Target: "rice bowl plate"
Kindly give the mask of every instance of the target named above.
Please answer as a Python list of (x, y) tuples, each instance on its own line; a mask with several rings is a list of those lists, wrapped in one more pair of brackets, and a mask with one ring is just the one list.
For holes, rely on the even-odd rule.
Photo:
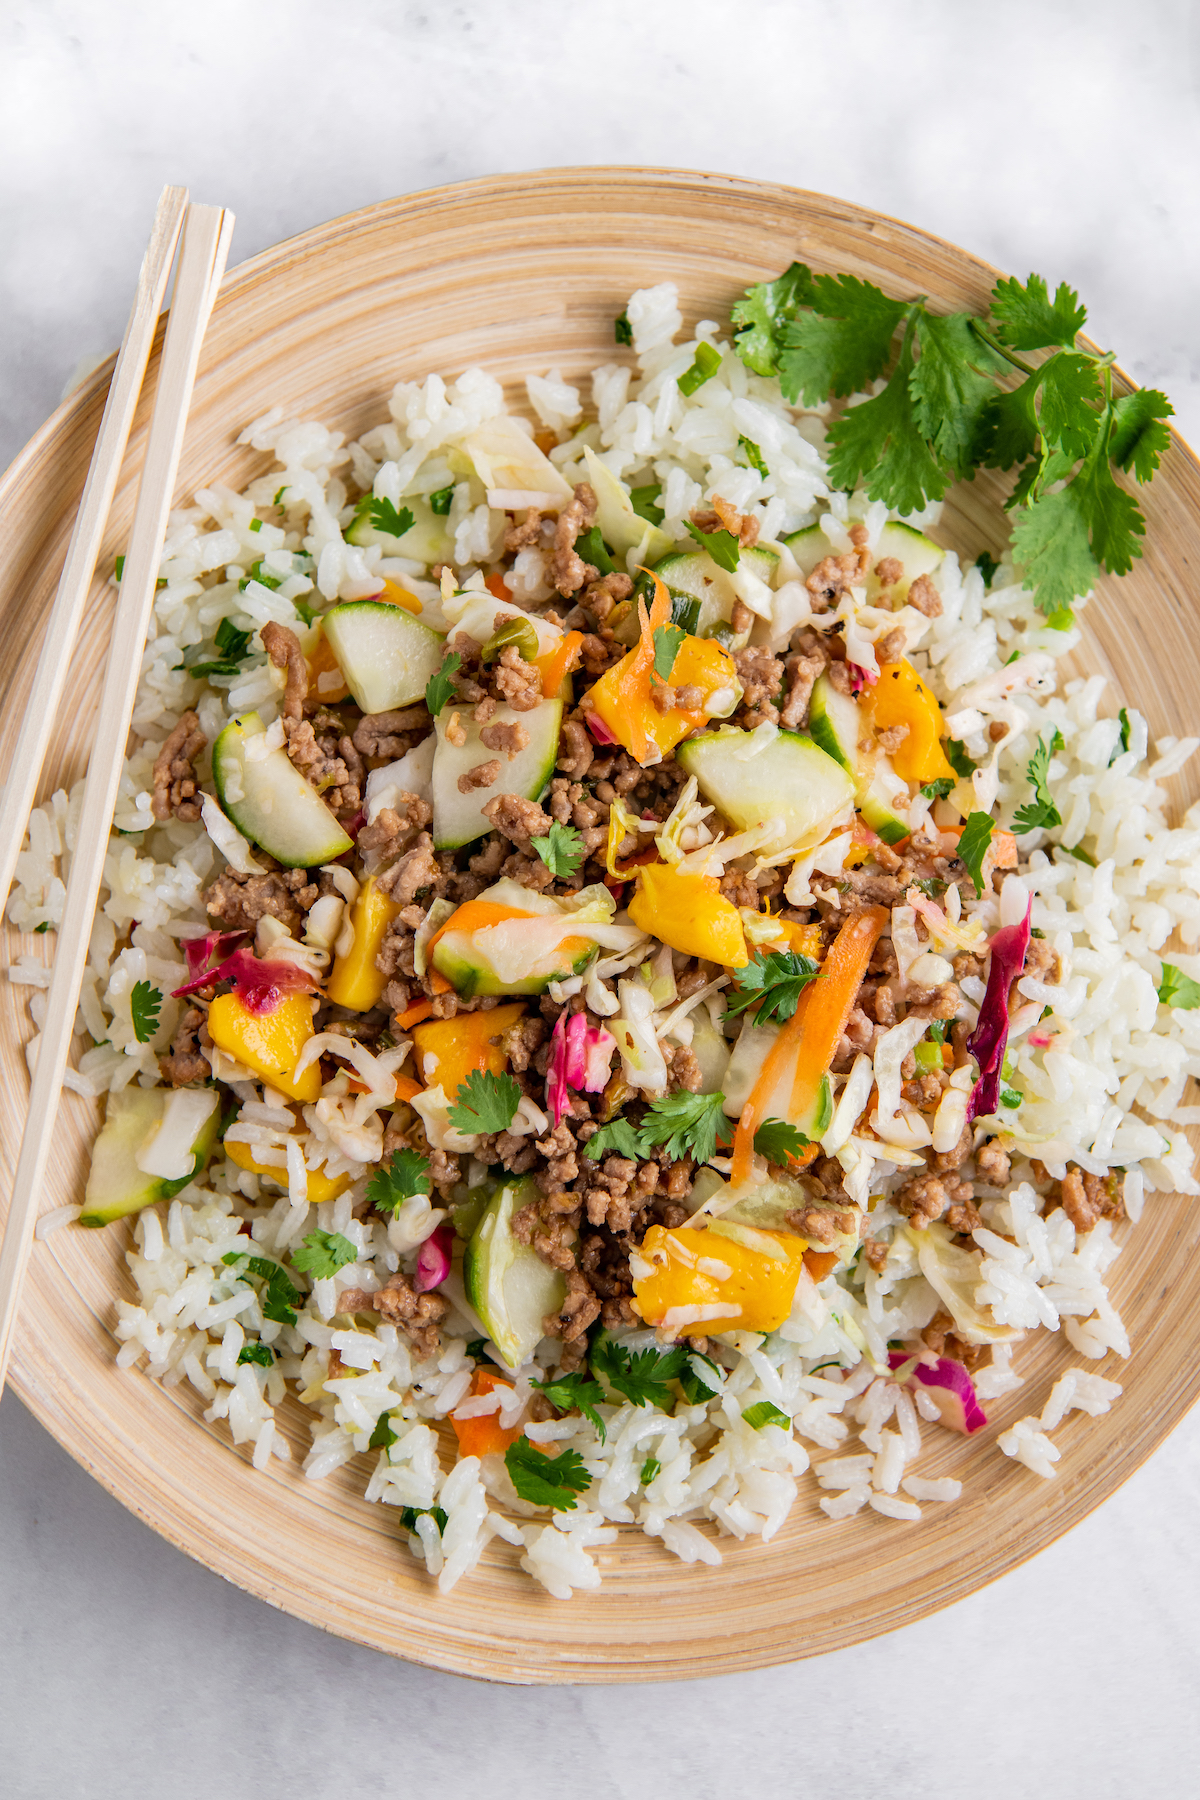
[[(825, 1532), (920, 1533), (961, 1506), (964, 1480), (1052, 1485), (1071, 1416), (1118, 1409), (1135, 1338), (1109, 1288), (1130, 1228), (1166, 1194), (1196, 1194), (1184, 1090), (1197, 1065), (1187, 981), (1200, 970), (1200, 836), (1163, 789), (1195, 749), (1068, 664), (1092, 618), (1054, 630), (1006, 557), (956, 555), (938, 505), (904, 514), (827, 479), (827, 407), (790, 405), (736, 354), (725, 310), (687, 325), (669, 279), (622, 294), (629, 342), (604, 358), (542, 367), (507, 392), (481, 362), (381, 387), (373, 424), (349, 438), (334, 411), (268, 407), (230, 421), (254, 459), (250, 481), (195, 483), (171, 522), (68, 1087), (85, 1102), (104, 1095), (140, 1173), (175, 1190), (134, 1205), (102, 1183), (42, 1219), (48, 1252), (79, 1227), (133, 1212), (129, 1287), (116, 1302), (117, 1365), (181, 1390), (250, 1465), (316, 1490), (350, 1468), (435, 1609), (498, 1566), (560, 1600), (597, 1587), (637, 1530), (665, 1557), (724, 1573), (738, 1544), (785, 1542), (799, 1512)], [(7, 917), (24, 933), (54, 926), (76, 791), (64, 786), (35, 814)], [(783, 1062), (854, 959), (857, 972), (807, 1114), (780, 1100)], [(279, 794), (256, 816), (262, 772), (288, 765), (334, 826), (318, 850), (279, 839)], [(993, 964), (1015, 942), (993, 1103), (971, 1117)], [(261, 1037), (230, 1035), (217, 1014), (311, 1013), (326, 1008), (267, 1074)], [(902, 773), (932, 703), (956, 762)], [(36, 1029), (45, 962), (30, 938), (10, 960)], [(356, 989), (375, 891), (386, 902), (377, 990)], [(957, 833), (981, 809), (994, 820), (987, 868), (958, 858)], [(1039, 746), (1056, 820), (1020, 829)], [(380, 686), (395, 632), (382, 607), (396, 611), (414, 692)], [(1034, 1332), (1065, 1346), (1048, 1388), (1023, 1347)], [(769, 812), (803, 754), (806, 815)], [(642, 656), (652, 709), (640, 723), (621, 674)], [(874, 734), (869, 770), (845, 736), (847, 703)], [(274, 968), (283, 997), (255, 1010), (252, 963)], [(910, 721), (898, 734), (882, 698), (889, 677), (905, 684)], [(703, 562), (722, 533), (736, 544), (728, 583)], [(972, 1451), (945, 1473), (949, 1425)], [(654, 734), (678, 713), (684, 728), (663, 750)]]

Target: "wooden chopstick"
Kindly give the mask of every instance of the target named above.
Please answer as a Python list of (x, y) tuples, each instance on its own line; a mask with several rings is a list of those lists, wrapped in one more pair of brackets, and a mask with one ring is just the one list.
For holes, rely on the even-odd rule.
[(136, 693), (162, 549), (201, 345), (228, 254), (234, 216), (218, 207), (190, 206), (188, 210), (139, 493), (109, 649), (96, 740), (91, 752), (84, 798), (68, 880), (47, 1004), (0, 1259), (0, 1381), (2, 1385), (54, 1127)]
[(140, 269), (136, 295), (114, 371), (96, 443), (53, 606), (46, 624), (43, 645), (0, 801), (0, 907), (8, 894), (69, 670), (70, 660), (87, 600), (188, 201), (187, 189), (168, 185), (160, 196), (151, 237)]

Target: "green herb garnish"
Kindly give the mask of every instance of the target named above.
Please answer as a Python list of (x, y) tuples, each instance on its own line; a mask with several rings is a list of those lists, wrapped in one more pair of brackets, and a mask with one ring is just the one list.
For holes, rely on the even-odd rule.
[(546, 837), (535, 837), (530, 840), (534, 850), (556, 879), (565, 880), (576, 873), (586, 856), (581, 832), (573, 827), (554, 820)]
[(721, 353), (711, 344), (703, 341), (698, 344), (692, 364), (678, 379), (678, 391), (685, 396), (690, 396), (706, 383), (719, 371), (721, 364)]
[(358, 1260), (358, 1252), (355, 1246), (340, 1233), (329, 1233), (318, 1228), (308, 1234), (291, 1257), (293, 1265), (316, 1280), (329, 1278), (339, 1269)]
[(602, 1442), (606, 1440), (606, 1427), (596, 1409), (597, 1404), (605, 1402), (606, 1396), (599, 1384), (582, 1371), (576, 1371), (547, 1382), (534, 1381), (531, 1385), (540, 1389), (555, 1408), (562, 1412), (568, 1412), (575, 1408), (592, 1424)]
[(1200, 985), (1175, 966), (1163, 961), (1162, 966), (1162, 977), (1157, 991), (1160, 1002), (1165, 1005), (1184, 1010), (1192, 1010), (1200, 1005)]
[(560, 1511), (573, 1511), (577, 1505), (576, 1496), (590, 1487), (591, 1479), (577, 1450), (567, 1449), (553, 1459), (539, 1450), (524, 1436), (520, 1436), (505, 1452), (505, 1464), (518, 1496), (530, 1503)]
[(455, 487), (451, 484), (430, 494), (428, 499), (431, 510), (436, 516), (445, 516), (449, 514), (453, 502)]
[(354, 522), (365, 519), (376, 528), (387, 534), (399, 538), (411, 530), (415, 522), (414, 513), (406, 506), (399, 509), (389, 500), (369, 495), (364, 497), (356, 504)]
[(959, 839), (957, 854), (966, 867), (971, 877), (977, 896), (981, 896), (983, 891), (982, 863), (995, 829), (994, 822), (988, 814), (978, 811), (970, 813)]
[(733, 1015), (754, 1007), (754, 1024), (762, 1025), (774, 1020), (782, 1024), (794, 1015), (803, 988), (820, 975), (819, 965), (808, 957), (794, 951), (774, 951), (764, 954), (756, 949), (747, 965), (736, 973), (737, 986), (726, 1010)]
[(511, 1073), (497, 1074), (472, 1070), (465, 1083), (458, 1087), (455, 1101), (447, 1108), (451, 1124), (463, 1134), (490, 1134), (506, 1130), (514, 1118), (522, 1096), (520, 1087)]
[(719, 567), (730, 573), (735, 572), (739, 565), (740, 547), (738, 538), (729, 530), (722, 528), (709, 532), (702, 531), (693, 521), (687, 521), (687, 530), (701, 548), (709, 554)]
[(130, 996), (131, 1019), (136, 1040), (141, 1044), (149, 1043), (157, 1031), (160, 1011), (163, 1003), (162, 991), (145, 979), (135, 983)]
[(428, 1196), (431, 1192), (430, 1160), (409, 1148), (401, 1148), (394, 1153), (388, 1166), (378, 1165), (367, 1185), (366, 1197), (379, 1213), (394, 1217), (407, 1199), (419, 1194)]
[(798, 1159), (802, 1151), (811, 1141), (792, 1124), (777, 1118), (767, 1118), (755, 1133), (753, 1144), (754, 1151), (765, 1158), (770, 1163), (786, 1168), (789, 1159)]
[(448, 652), (444, 657), (441, 667), (428, 681), (426, 687), (426, 703), (431, 715), (436, 717), (454, 692), (453, 684), (451, 679), (463, 660), (458, 652)]

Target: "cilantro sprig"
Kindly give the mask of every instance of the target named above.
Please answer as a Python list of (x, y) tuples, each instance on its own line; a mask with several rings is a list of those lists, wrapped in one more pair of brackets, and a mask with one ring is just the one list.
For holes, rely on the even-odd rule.
[(457, 1091), (456, 1097), (448, 1109), (451, 1125), (464, 1134), (491, 1134), (506, 1130), (513, 1120), (521, 1099), (521, 1090), (515, 1078), (508, 1073), (498, 1075), (489, 1071), (473, 1070)]
[(134, 985), (130, 995), (131, 1019), (136, 1040), (140, 1044), (146, 1044), (153, 1038), (158, 1027), (159, 1015), (163, 1002), (162, 991), (147, 980), (139, 980)]
[(429, 1195), (431, 1191), (430, 1160), (410, 1148), (401, 1148), (394, 1153), (388, 1166), (379, 1165), (366, 1187), (366, 1197), (380, 1214), (388, 1214), (394, 1217), (407, 1199), (418, 1194)]
[(678, 652), (686, 634), (682, 628), (674, 623), (656, 627), (653, 633), (654, 651), (653, 673), (664, 682), (669, 682)]
[(458, 652), (448, 652), (444, 657), (441, 667), (428, 681), (426, 687), (426, 704), (431, 715), (436, 717), (454, 692), (452, 677), (461, 664), (462, 658)]
[(552, 1405), (561, 1412), (569, 1412), (576, 1408), (593, 1425), (602, 1443), (606, 1440), (606, 1426), (596, 1410), (597, 1404), (605, 1402), (606, 1397), (603, 1388), (584, 1371), (574, 1371), (547, 1382), (533, 1381), (531, 1385), (541, 1390)]
[(367, 495), (360, 500), (355, 509), (355, 522), (365, 519), (374, 527), (394, 537), (402, 537), (411, 530), (415, 522), (414, 514), (407, 506), (399, 509), (389, 500)]
[(730, 1142), (731, 1130), (723, 1110), (723, 1093), (695, 1094), (682, 1090), (654, 1100), (637, 1125), (622, 1116), (601, 1127), (585, 1144), (585, 1154), (594, 1160), (611, 1151), (634, 1160), (644, 1160), (653, 1148), (664, 1144), (673, 1160), (690, 1156), (698, 1163), (707, 1163), (715, 1152), (718, 1141)]
[(740, 550), (739, 540), (732, 532), (722, 527), (712, 531), (704, 531), (691, 521), (687, 521), (687, 529), (700, 548), (708, 553), (719, 567), (730, 573), (736, 572), (739, 566)]
[(819, 965), (810, 958), (794, 951), (774, 951), (764, 954), (755, 950), (749, 963), (737, 973), (737, 988), (727, 1004), (727, 1010), (732, 1016), (755, 1007), (754, 1024), (763, 1025), (773, 1020), (783, 1024), (795, 1014), (803, 988), (820, 975)]
[(545, 837), (535, 837), (530, 840), (533, 848), (555, 878), (564, 880), (575, 874), (585, 857), (582, 835), (577, 828), (554, 821)]
[(357, 1260), (358, 1252), (353, 1243), (339, 1233), (329, 1233), (318, 1228), (308, 1234), (291, 1257), (293, 1266), (316, 1279), (327, 1279), (342, 1267)]
[(1024, 834), (1039, 829), (1046, 829), (1062, 824), (1062, 818), (1048, 786), (1049, 765), (1054, 751), (1062, 746), (1061, 734), (1056, 730), (1051, 740), (1040, 740), (1027, 766), (1026, 777), (1034, 790), (1034, 798), (1017, 810), (1014, 819), (1014, 832)]
[(777, 1118), (767, 1118), (755, 1133), (753, 1147), (756, 1153), (763, 1156), (769, 1163), (786, 1168), (789, 1159), (797, 1159), (803, 1149), (809, 1145), (811, 1140), (790, 1123)]
[(831, 479), (840, 488), (864, 484), (869, 497), (909, 513), (943, 497), (952, 479), (969, 479), (979, 466), (1014, 470), (1014, 560), (1051, 624), (1067, 628), (1074, 599), (1089, 592), (1101, 570), (1123, 575), (1140, 554), (1146, 524), (1136, 500), (1116, 479), (1125, 472), (1142, 485), (1151, 480), (1169, 443), (1170, 401), (1157, 389), (1114, 394), (1111, 352), (1095, 353), (1076, 344), (1087, 315), (1074, 290), (1062, 283), (1052, 297), (1042, 276), (997, 281), (987, 315), (933, 313), (924, 295), (902, 300), (850, 275), (819, 275), (795, 262), (776, 281), (752, 286), (732, 310), (737, 353), (755, 373), (778, 374), (785, 398), (811, 405), (861, 392), (887, 373), (882, 391), (847, 408), (829, 429)]
[(982, 895), (984, 884), (982, 870), (983, 860), (995, 829), (995, 823), (988, 814), (980, 811), (974, 811), (969, 815), (959, 839), (957, 854), (968, 870), (978, 896)]
[(247, 1280), (253, 1277), (263, 1281), (264, 1285), (260, 1293), (260, 1307), (264, 1319), (287, 1325), (296, 1325), (297, 1309), (303, 1298), (291, 1281), (283, 1267), (267, 1258), (246, 1253), (228, 1252), (222, 1256), (222, 1262), (232, 1268), (245, 1261), (245, 1271), (239, 1271), (238, 1279)]
[(577, 1450), (569, 1449), (552, 1458), (538, 1450), (526, 1437), (521, 1436), (505, 1451), (505, 1463), (514, 1488), (520, 1497), (532, 1504), (548, 1507), (558, 1511), (573, 1511), (577, 1505), (576, 1496), (590, 1487), (591, 1479)]
[(602, 1336), (593, 1345), (589, 1353), (589, 1363), (594, 1373), (602, 1376), (635, 1407), (652, 1406), (668, 1412), (674, 1405), (674, 1396), (668, 1384), (680, 1379), (688, 1364), (688, 1350), (681, 1344), (664, 1351), (651, 1348), (636, 1352), (628, 1350), (607, 1336)]
[(1167, 1006), (1184, 1010), (1192, 1010), (1200, 1006), (1200, 985), (1174, 965), (1162, 962), (1162, 978), (1157, 991), (1160, 1002)]

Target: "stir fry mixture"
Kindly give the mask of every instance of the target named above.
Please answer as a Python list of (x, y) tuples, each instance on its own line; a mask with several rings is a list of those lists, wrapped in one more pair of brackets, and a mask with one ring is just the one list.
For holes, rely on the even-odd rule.
[[(1050, 428), (1055, 359), (1074, 366), (1075, 459), (1119, 467), (1152, 474), (1165, 403), (1120, 413), (1104, 362), (1070, 349), (1082, 315), (1035, 283), (962, 343), (926, 310), (795, 269), (741, 301), (733, 348), (709, 335), (643, 355), (642, 411), (684, 443), (708, 396), (768, 422), (686, 498), (668, 464), (571, 415), (559, 377), (543, 382), (537, 428), (493, 405), (443, 430), (429, 455), (415, 427), (377, 432), (332, 478), (320, 450), (262, 420), (246, 434), (288, 473), (201, 495), (168, 542), (154, 643), (108, 873), (121, 984), (83, 998), (91, 1038), (78, 1081), (109, 1090), (81, 1222), (97, 1226), (175, 1196), (217, 1219), (195, 1349), (176, 1298), (126, 1310), (127, 1351), (217, 1397), (241, 1438), (288, 1378), (352, 1449), (402, 1461), (427, 1370), (461, 1445), (502, 1499), (574, 1513), (619, 1410), (694, 1408), (693, 1451), (713, 1436), (703, 1410), (765, 1355), (775, 1379), (726, 1417), (797, 1470), (791, 1425), (807, 1402), (867, 1392), (969, 1434), (987, 1426), (981, 1398), (1006, 1390), (1011, 1342), (1082, 1307), (1006, 1301), (1005, 1255), (1041, 1230), (1068, 1256), (1090, 1240), (1102, 1269), (1125, 1197), (1187, 1177), (1179, 1144), (1098, 1089), (1088, 1136), (1067, 1132), (1052, 1053), (1068, 1046), (1070, 932), (1061, 883), (1097, 869), (1081, 823), (1064, 850), (1066, 743), (1095, 720), (1096, 694), (1051, 716), (1056, 654), (1079, 638), (1072, 613), (1106, 554), (1080, 501), (1074, 564), (1050, 551), (1070, 467)], [(964, 571), (933, 537), (939, 499), (988, 418), (1024, 467), (1018, 549)], [(439, 1560), (449, 1506), (437, 1478), (411, 1487), (405, 1520), (419, 1553)], [(192, 1256), (174, 1199), (169, 1252), (157, 1223), (140, 1230), (135, 1270), (151, 1295), (156, 1259)], [(1194, 1008), (1200, 986), (1147, 952), (1150, 1007)], [(930, 415), (933, 374), (955, 351), (976, 382), (943, 383), (979, 416)], [(1122, 712), (1108, 762), (1130, 777), (1146, 748), (1145, 723)], [(1102, 1306), (1076, 1347), (1094, 1357), (1121, 1344)], [(135, 863), (147, 842), (174, 843), (173, 865)], [(663, 1459), (648, 1455), (630, 1480), (654, 1494)], [(1037, 336), (1050, 357), (1009, 390)], [(155, 871), (119, 918), (134, 866)], [(360, 1370), (391, 1368), (372, 1406)], [(799, 1385), (786, 1407), (779, 1370), (791, 1355)], [(831, 422), (829, 396), (866, 395)]]

